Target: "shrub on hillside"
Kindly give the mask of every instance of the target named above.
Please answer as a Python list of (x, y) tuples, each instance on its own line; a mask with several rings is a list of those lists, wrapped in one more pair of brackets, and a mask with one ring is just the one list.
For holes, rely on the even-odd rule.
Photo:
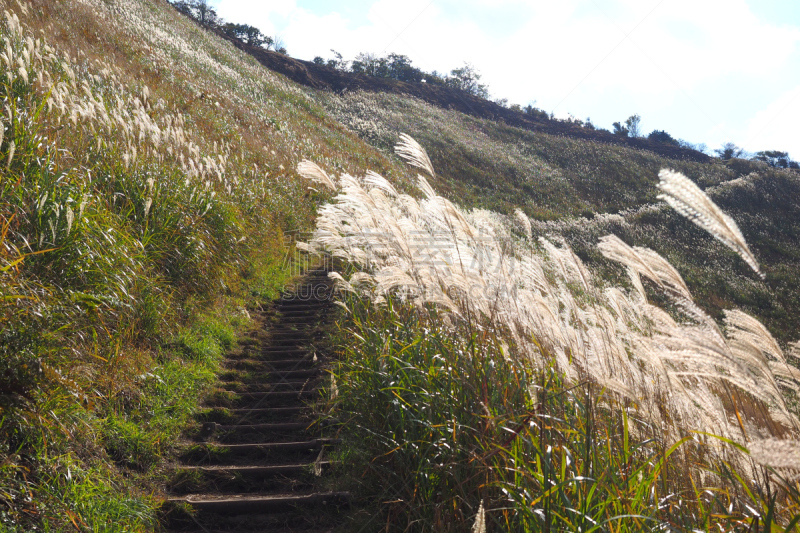
[(719, 148), (714, 150), (714, 152), (720, 159), (725, 160), (729, 160), (733, 158), (739, 158), (745, 155), (745, 150), (735, 144), (731, 142), (726, 142)]
[(770, 166), (774, 168), (783, 168), (800, 169), (800, 163), (791, 159), (789, 156), (788, 152), (778, 151), (771, 150), (773, 151), (761, 151), (755, 154), (752, 158), (752, 160), (765, 162)]
[(680, 142), (665, 131), (661, 130), (654, 130), (646, 137), (651, 141), (660, 143), (664, 144), (668, 144), (676, 146), (680, 146)]

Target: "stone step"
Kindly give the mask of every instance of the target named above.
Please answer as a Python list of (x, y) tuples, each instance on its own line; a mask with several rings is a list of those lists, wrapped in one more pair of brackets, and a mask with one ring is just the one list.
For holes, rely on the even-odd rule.
[(327, 299), (321, 300), (292, 300), (279, 302), (270, 309), (274, 311), (295, 310), (312, 310), (330, 308), (333, 304), (332, 300)]
[(283, 391), (247, 392), (219, 391), (210, 397), (207, 402), (209, 407), (221, 407), (238, 409), (268, 407), (273, 407), (295, 405), (310, 401), (319, 396), (319, 389), (310, 389), (301, 391)]
[[(181, 466), (176, 468), (176, 472), (195, 472), (214, 477), (246, 477), (250, 476), (262, 478), (272, 476), (298, 476), (310, 473), (313, 475), (314, 463), (300, 463), (302, 464), (268, 465), (214, 465), (192, 466)], [(327, 461), (323, 461), (316, 464), (321, 468), (329, 468), (332, 463)]]
[(256, 422), (250, 422), (235, 424), (217, 424), (214, 431), (208, 431), (204, 425), (204, 441), (221, 444), (255, 444), (275, 442), (288, 442), (305, 440), (314, 437), (320, 437), (324, 427), (314, 419), (303, 420), (291, 419), (286, 421)]
[(274, 309), (273, 311), (278, 318), (291, 317), (319, 317), (320, 314), (330, 308), (327, 306), (309, 306), (305, 307), (291, 306), (284, 306)]
[(312, 457), (309, 462), (290, 464), (255, 465), (237, 464), (193, 466), (183, 466), (175, 469), (170, 483), (173, 494), (205, 493), (218, 495), (249, 492), (270, 493), (293, 492), (299, 490), (311, 490), (318, 476), (330, 471), (331, 462), (322, 461), (315, 464)]
[(317, 323), (307, 324), (300, 323), (296, 324), (292, 324), (286, 323), (281, 322), (271, 329), (273, 333), (301, 333), (306, 334), (317, 331), (318, 327)]
[(243, 473), (235, 472), (230, 469), (213, 469), (201, 470), (197, 468), (187, 469), (181, 467), (174, 469), (167, 485), (171, 494), (175, 497), (191, 494), (204, 494), (210, 497), (221, 497), (227, 495), (248, 493), (275, 494), (314, 490), (314, 482), (318, 479), (313, 472), (313, 467), (298, 472), (278, 473), (270, 475)]
[(307, 344), (309, 340), (308, 336), (297, 332), (293, 332), (290, 334), (277, 334), (267, 339), (261, 347), (282, 344), (280, 345), (291, 344)]
[(217, 464), (237, 465), (248, 464), (262, 464), (268, 461), (275, 463), (280, 463), (290, 459), (297, 461), (313, 462), (322, 448), (339, 443), (338, 439), (327, 438), (327, 439), (318, 438), (318, 439), (286, 441), (288, 442), (232, 444), (208, 443), (196, 444), (184, 450), (179, 457), (184, 464), (190, 464), (199, 466)]
[(293, 356), (300, 354), (308, 354), (312, 349), (305, 347), (299, 347), (269, 346), (265, 346), (257, 352), (254, 351), (253, 353), (259, 353), (269, 355), (281, 354), (281, 353)]
[(297, 399), (310, 398), (318, 394), (319, 390), (317, 389), (306, 389), (308, 390), (290, 391), (271, 391), (249, 392), (242, 392), (224, 391), (234, 393), (243, 401), (249, 400), (272, 399), (284, 398), (291, 399)]
[(254, 431), (271, 432), (304, 431), (311, 428), (316, 423), (307, 421), (291, 421), (287, 422), (264, 423), (254, 424), (217, 424), (213, 429), (215, 433), (236, 432), (256, 432)]
[(308, 340), (304, 335), (290, 335), (288, 336), (284, 336), (272, 337), (259, 346), (250, 348), (251, 349), (256, 350), (271, 346), (278, 346), (289, 345), (287, 346), (307, 344)]
[(281, 337), (290, 337), (293, 335), (298, 337), (306, 335), (307, 337), (308, 329), (293, 329), (286, 324), (277, 324), (276, 326), (270, 329), (269, 335), (269, 339), (273, 339)]
[(235, 409), (231, 411), (234, 415), (248, 416), (261, 415), (278, 417), (281, 416), (295, 416), (308, 410), (308, 407), (291, 406), (293, 407), (255, 408), (257, 409)]
[(222, 445), (232, 453), (250, 453), (254, 451), (284, 451), (307, 450), (318, 450), (324, 446), (339, 444), (342, 439), (332, 438), (319, 438), (304, 441), (290, 442), (267, 443)]

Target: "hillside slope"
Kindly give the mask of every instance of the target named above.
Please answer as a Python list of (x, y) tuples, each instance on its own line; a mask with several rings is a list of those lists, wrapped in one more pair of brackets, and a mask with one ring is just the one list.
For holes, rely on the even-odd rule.
[[(455, 89), (348, 73), (252, 46), (215, 32), (271, 69), (312, 90), (315, 98), (332, 116), (371, 145), (389, 155), (401, 132), (410, 134), (426, 148), (438, 173), (432, 184), (442, 194), (463, 207), (491, 209), (510, 215), (517, 207), (539, 221), (560, 220), (556, 226), (540, 225), (542, 233), (556, 231), (570, 238), (570, 243), (586, 259), (608, 268), (599, 256), (590, 252), (603, 232), (614, 231), (632, 243), (644, 241), (679, 267), (706, 310), (719, 318), (724, 308), (741, 307), (764, 321), (783, 342), (793, 341), (800, 302), (800, 292), (794, 289), (800, 242), (798, 230), (800, 172), (772, 168), (763, 163), (735, 159), (725, 162), (695, 151), (640, 139), (625, 138), (556, 120), (539, 120)], [(658, 203), (655, 185), (660, 168), (672, 168), (693, 178), (738, 219), (748, 240), (765, 263), (767, 281), (759, 280), (744, 268), (730, 268), (730, 253), (720, 244)], [(622, 223), (611, 227), (604, 216), (590, 222), (596, 215), (622, 215)]]
[(250, 324), (246, 308), (274, 296), (291, 273), (287, 232), (309, 229), (319, 197), (296, 178), (296, 163), (312, 155), (330, 168), (362, 172), (372, 168), (402, 181), (408, 172), (340, 126), (303, 88), (265, 69), (253, 59), (182, 17), (164, 0), (3, 0), (0, 32), (5, 40), (0, 88), (3, 104), (0, 180), (0, 520), (0, 531), (153, 531), (164, 462), (170, 457), (201, 398), (210, 391), (222, 354)]
[(622, 137), (603, 130), (586, 129), (575, 123), (530, 115), (501, 106), (489, 100), (446, 86), (422, 83), (415, 83), (348, 72), (298, 59), (259, 47), (249, 45), (224, 33), (209, 29), (252, 56), (269, 69), (282, 74), (293, 81), (311, 88), (339, 93), (363, 91), (375, 93), (385, 93), (415, 97), (434, 106), (455, 111), (478, 118), (490, 120), (533, 131), (649, 150), (674, 159), (707, 162), (710, 158), (701, 152), (677, 146), (655, 142), (642, 138)]
[[(414, 97), (361, 91), (341, 95), (321, 90), (316, 97), (339, 121), (375, 147), (389, 153), (400, 133), (408, 133), (426, 147), (438, 175), (431, 182), (442, 195), (461, 206), (489, 209), (510, 215), (517, 207), (533, 218), (536, 234), (563, 234), (583, 259), (611, 274), (615, 270), (593, 250), (600, 236), (614, 232), (631, 244), (649, 246), (670, 260), (684, 276), (701, 305), (719, 319), (722, 309), (736, 307), (758, 316), (784, 342), (796, 340), (797, 318), (800, 314), (800, 269), (800, 171), (771, 168), (763, 163), (735, 159), (725, 162), (713, 158), (705, 162), (671, 159), (648, 150), (527, 130), (434, 106)], [(658, 171), (669, 167), (690, 176), (736, 219), (768, 276), (762, 282), (724, 246), (657, 200)]]
[[(452, 94), (420, 93), (367, 80), (362, 88), (385, 91), (336, 93), (344, 82), (336, 72), (305, 70), (321, 82), (296, 83), (176, 12), (165, 0), (2, 0), (4, 49), (0, 51), (3, 137), (0, 141), (0, 281), (0, 531), (152, 531), (165, 467), (200, 400), (209, 392), (223, 353), (250, 324), (247, 308), (275, 295), (291, 273), (287, 233), (312, 229), (316, 208), (331, 195), (308, 189), (295, 172), (298, 162), (311, 158), (331, 174), (377, 172), (408, 192), (414, 176), (389, 150), (401, 132), (412, 134), (428, 149), (438, 173), (431, 183), (445, 196), (465, 208), (487, 208), (509, 215), (518, 207), (534, 218), (535, 235), (563, 234), (583, 259), (614, 280), (624, 275), (593, 251), (598, 237), (612, 231), (635, 244), (652, 246), (684, 273), (699, 302), (717, 316), (723, 307), (740, 306), (766, 322), (782, 341), (795, 340), (800, 306), (799, 175), (736, 159), (726, 164), (685, 152), (655, 153), (653, 146), (558, 129), (558, 124), (527, 124), (491, 103), (459, 104)], [(704, 186), (736, 218), (768, 275), (760, 281), (718, 243), (656, 203), (656, 172), (664, 166), (681, 170)]]

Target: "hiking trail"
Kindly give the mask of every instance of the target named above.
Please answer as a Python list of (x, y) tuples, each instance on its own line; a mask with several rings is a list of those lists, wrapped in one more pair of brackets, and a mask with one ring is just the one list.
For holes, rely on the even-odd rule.
[(199, 417), (193, 440), (184, 450), (168, 484), (170, 497), (165, 507), (165, 526), (168, 531), (253, 533), (260, 532), (331, 532), (340, 521), (341, 510), (349, 504), (350, 494), (330, 488), (335, 481), (325, 476), (330, 464), (325, 455), (338, 443), (330, 420), (318, 412), (320, 388), (328, 385), (324, 354), (318, 351), (318, 345), (324, 338), (323, 327), (332, 307), (331, 286), (325, 269), (307, 271), (291, 294), (287, 293), (255, 316), (258, 328), (239, 342), (239, 347), (228, 355), (218, 378), (218, 389), (207, 401)]

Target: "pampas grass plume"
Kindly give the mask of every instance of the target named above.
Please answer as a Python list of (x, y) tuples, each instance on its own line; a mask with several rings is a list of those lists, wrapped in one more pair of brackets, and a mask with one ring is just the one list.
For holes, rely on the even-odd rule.
[(532, 238), (532, 226), (530, 220), (521, 209), (515, 209), (514, 216), (520, 224), (524, 230), (528, 238)]
[(337, 192), (337, 187), (324, 170), (314, 163), (308, 160), (304, 160), (298, 164), (297, 169), (298, 174), (305, 179), (315, 183), (321, 184), (333, 192)]
[(486, 533), (486, 525), (485, 510), (483, 501), (482, 499), (477, 513), (475, 522), (471, 531), (473, 533)]
[(425, 150), (418, 142), (408, 135), (404, 133), (400, 135), (400, 141), (395, 147), (395, 153), (404, 159), (412, 166), (425, 170), (432, 178), (436, 175), (432, 164)]
[(763, 279), (758, 263), (749, 248), (742, 234), (734, 220), (722, 211), (697, 185), (684, 175), (669, 169), (662, 169), (659, 173), (660, 181), (657, 186), (663, 193), (657, 197), (666, 202), (682, 215), (686, 217), (732, 249)]
[(748, 444), (750, 455), (756, 463), (766, 466), (776, 468), (788, 468), (796, 470), (800, 470), (800, 441), (769, 438), (765, 439), (756, 440)]

